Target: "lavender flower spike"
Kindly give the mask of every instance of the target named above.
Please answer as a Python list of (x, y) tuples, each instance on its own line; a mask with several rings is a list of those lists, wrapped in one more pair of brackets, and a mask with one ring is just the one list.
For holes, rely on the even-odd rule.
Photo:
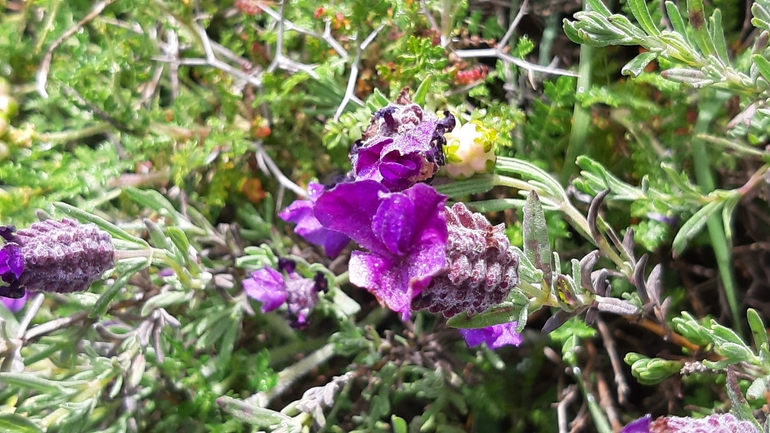
[(408, 96), (408, 87), (401, 92), (395, 103), (375, 112), (367, 129), (351, 148), (350, 158), (355, 178), (361, 180), (368, 179), (380, 182), (389, 190), (394, 192), (404, 190), (417, 183), (431, 179), (445, 162), (443, 148), (446, 141), (444, 134), (455, 127), (455, 118), (446, 111), (443, 120), (423, 111), (417, 104), (412, 103)]
[(309, 242), (315, 245), (323, 246), (326, 254), (330, 257), (334, 257), (339, 254), (349, 241), (348, 237), (340, 233), (325, 228), (316, 220), (314, 209), (315, 201), (320, 197), (324, 190), (324, 186), (314, 182), (310, 182), (308, 186), (309, 200), (297, 200), (278, 214), (284, 221), (296, 223), (295, 233), (303, 237)]
[(469, 347), (473, 347), (485, 342), (490, 349), (496, 349), (506, 345), (519, 346), (522, 342), (522, 336), (516, 332), (517, 322), (511, 322), (478, 329), (459, 329)]
[(94, 282), (100, 279), (103, 273), (114, 265), (114, 248), (109, 234), (101, 230), (95, 224), (83, 224), (67, 218), (61, 221), (49, 220), (36, 223), (30, 227), (16, 232), (9, 226), (0, 227), (0, 235), (6, 242), (0, 249), (0, 278), (4, 284), (0, 284), (0, 297), (21, 298), (26, 291), (67, 293), (86, 290)]
[(361, 180), (356, 182), (340, 184), (325, 193), (318, 199), (315, 209), (317, 217), (324, 227), (343, 232), (369, 252), (353, 251), (349, 265), (349, 276), (352, 283), (368, 290), (391, 309), (401, 314), (403, 320), (409, 320), (411, 300), (430, 284), (431, 278), (444, 268), (447, 237), (447, 226), (444, 207), (446, 197), (424, 184), (417, 184), (402, 192), (390, 193), (386, 187), (373, 180)]
[(630, 423), (620, 431), (623, 433), (760, 433), (752, 422), (738, 420), (733, 414), (714, 414), (704, 418), (678, 417), (661, 417), (651, 422), (650, 414)]

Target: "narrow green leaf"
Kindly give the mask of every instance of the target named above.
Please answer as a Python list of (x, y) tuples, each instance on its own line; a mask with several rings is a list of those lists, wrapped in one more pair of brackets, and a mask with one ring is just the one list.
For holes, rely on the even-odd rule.
[(722, 17), (720, 9), (715, 9), (709, 20), (710, 24), (711, 24), (709, 29), (711, 38), (714, 44), (716, 51), (716, 53), (720, 60), (726, 65), (730, 65), (730, 60), (728, 56), (727, 47), (724, 31), (722, 25)]
[(630, 76), (635, 77), (639, 76), (650, 63), (657, 58), (658, 54), (654, 52), (648, 51), (638, 55), (624, 66), (621, 71), (622, 75)]
[(422, 81), (417, 89), (414, 94), (412, 100), (415, 104), (422, 105), (424, 104), (427, 93), (429, 89), (433, 82), (433, 74), (428, 74), (428, 76)]
[(587, 0), (587, 3), (590, 9), (600, 14), (605, 17), (611, 16), (611, 11), (605, 5), (601, 0)]
[(84, 381), (57, 381), (46, 379), (30, 373), (14, 373), (4, 372), (0, 374), (0, 383), (15, 386), (26, 389), (36, 390), (46, 394), (74, 394), (77, 390), (73, 387), (88, 383)]
[(192, 295), (192, 292), (172, 291), (161, 293), (147, 300), (143, 306), (140, 313), (143, 317), (147, 316), (152, 311), (157, 308), (167, 307), (167, 306), (184, 302)]
[(732, 195), (725, 200), (725, 204), (722, 210), (722, 216), (723, 224), (725, 232), (725, 237), (729, 245), (732, 245), (732, 222), (734, 211), (739, 203), (742, 195), (738, 193)]
[(520, 320), (520, 311), (527, 306), (520, 303), (508, 301), (496, 306), (481, 314), (474, 315), (470, 317), (465, 313), (454, 316), (447, 321), (448, 325), (455, 328), (482, 328), (500, 324), (513, 322)]
[(731, 402), (732, 412), (740, 421), (748, 421), (754, 424), (756, 431), (762, 431), (761, 427), (755, 418), (754, 418), (752, 409), (742, 394), (734, 367), (731, 365), (727, 367), (727, 378), (726, 387), (728, 396)]
[(287, 433), (298, 433), (302, 430), (302, 426), (295, 420), (281, 413), (252, 404), (245, 401), (225, 396), (221, 396), (216, 400), (218, 405), (226, 412), (242, 421), (252, 425), (263, 427), (282, 427)]
[(105, 220), (97, 216), (82, 210), (63, 202), (54, 202), (53, 205), (57, 211), (72, 217), (82, 222), (88, 222), (93, 223), (113, 237), (123, 240), (141, 247), (148, 247), (147, 243), (143, 240), (130, 234), (124, 230)]
[(755, 1), (751, 9), (753, 17), (751, 21), (754, 26), (761, 29), (765, 30), (770, 31), (770, 9), (769, 5), (763, 5)]
[(709, 31), (702, 0), (687, 0), (687, 7), (690, 25), (693, 31), (696, 43), (704, 55), (710, 55), (715, 54), (715, 48)]
[(391, 421), (394, 433), (408, 433), (408, 427), (406, 421), (402, 418), (395, 415), (391, 415)]
[(126, 266), (120, 273), (111, 286), (106, 289), (94, 304), (89, 313), (88, 317), (93, 319), (102, 316), (108, 309), (111, 302), (132, 276), (138, 272), (150, 266), (151, 262), (148, 258), (140, 258), (134, 258), (122, 260), (119, 266)]
[(678, 7), (675, 3), (669, 0), (665, 2), (665, 5), (668, 16), (674, 31), (682, 36), (688, 45), (690, 45), (690, 43), (685, 24)]
[(169, 200), (156, 190), (142, 190), (132, 187), (128, 187), (123, 190), (132, 200), (146, 207), (155, 211), (161, 215), (172, 219), (175, 223), (180, 224), (180, 219), (185, 219), (177, 211)]
[(689, 241), (697, 235), (705, 225), (709, 217), (722, 208), (724, 201), (711, 201), (703, 207), (684, 223), (673, 240), (673, 253), (676, 258), (684, 251)]
[(14, 413), (2, 413), (0, 416), (0, 431), (10, 433), (40, 433), (44, 431), (28, 418)]
[(543, 280), (546, 285), (550, 285), (552, 276), (551, 251), (547, 225), (543, 209), (536, 191), (532, 190), (529, 195), (523, 210), (523, 251), (525, 256), (533, 263), (535, 267), (543, 272)]
[(770, 61), (761, 54), (753, 54), (752, 59), (753, 63), (756, 65), (759, 72), (766, 80), (770, 81)]
[(653, 22), (652, 17), (648, 9), (647, 4), (644, 0), (628, 0), (628, 3), (634, 16), (642, 28), (651, 36), (657, 36), (660, 32)]

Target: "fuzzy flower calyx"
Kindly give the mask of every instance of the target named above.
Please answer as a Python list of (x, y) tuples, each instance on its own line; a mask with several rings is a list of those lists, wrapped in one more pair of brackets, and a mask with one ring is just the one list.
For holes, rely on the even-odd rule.
[(483, 126), (478, 121), (470, 121), (446, 134), (446, 144), (443, 149), (446, 156), (445, 172), (451, 177), (461, 179), (468, 178), (477, 173), (487, 173), (493, 171), (496, 160), (493, 145), (497, 137), (497, 132)]
[(650, 415), (641, 418), (629, 424), (622, 429), (620, 433), (760, 433), (752, 422), (738, 420), (733, 414), (714, 414), (704, 418), (678, 417), (660, 417), (653, 421)]
[(17, 231), (11, 226), (0, 227), (0, 236), (6, 241), (0, 248), (0, 297), (19, 298), (25, 295), (25, 291), (68, 293), (86, 290), (94, 282), (100, 279), (103, 273), (114, 266), (114, 248), (109, 234), (101, 230), (94, 224), (83, 224), (67, 218), (60, 221), (48, 220), (36, 223), (28, 228)]
[(444, 269), (434, 277), (428, 287), (414, 298), (411, 305), (413, 310), (426, 309), (433, 313), (441, 313), (447, 318), (463, 312), (473, 315), (484, 312), (492, 306), (505, 300), (511, 290), (519, 284), (519, 257), (505, 234), (503, 225), (492, 226), (482, 214), (470, 212), (464, 204), (458, 202), (445, 212), (449, 237), (446, 246), (446, 263)]
[(278, 214), (284, 221), (296, 223), (295, 233), (303, 237), (309, 242), (315, 245), (323, 246), (326, 254), (330, 257), (334, 257), (338, 255), (347, 244), (349, 242), (349, 238), (343, 234), (323, 227), (316, 218), (314, 210), (315, 202), (321, 195), (324, 190), (324, 186), (314, 182), (310, 182), (308, 186), (309, 200), (297, 200)]
[(351, 283), (367, 289), (391, 309), (401, 314), (403, 320), (409, 319), (411, 300), (429, 285), (432, 277), (440, 272), (445, 266), (445, 249), (447, 241), (447, 226), (444, 207), (446, 197), (424, 184), (416, 184), (401, 192), (389, 192), (388, 188), (375, 180), (360, 180), (355, 182), (340, 184), (324, 193), (316, 202), (316, 215), (323, 226), (344, 233), (368, 251), (353, 251), (349, 266), (349, 275)]
[(350, 158), (355, 178), (359, 180), (369, 179), (379, 182), (392, 192), (404, 190), (417, 183), (431, 179), (444, 163), (443, 147), (446, 142), (444, 134), (455, 127), (455, 118), (446, 111), (443, 120), (423, 111), (420, 106), (411, 102), (407, 88), (402, 90), (395, 102), (375, 112), (367, 129), (351, 148)]

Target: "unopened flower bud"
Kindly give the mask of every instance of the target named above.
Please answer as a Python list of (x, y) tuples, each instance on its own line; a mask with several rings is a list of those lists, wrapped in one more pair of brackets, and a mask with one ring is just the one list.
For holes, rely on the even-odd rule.
[(475, 121), (471, 121), (446, 134), (447, 143), (444, 147), (446, 161), (445, 170), (450, 177), (462, 179), (470, 177), (477, 173), (487, 173), (493, 170), (496, 160), (493, 146), (497, 136), (497, 132), (483, 126)]

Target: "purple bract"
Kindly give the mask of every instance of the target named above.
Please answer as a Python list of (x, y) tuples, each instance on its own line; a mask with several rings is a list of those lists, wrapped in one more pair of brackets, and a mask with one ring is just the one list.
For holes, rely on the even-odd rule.
[(12, 299), (14, 298), (2, 298), (2, 301), (6, 307), (13, 313), (20, 311), (25, 305), (28, 297), (28, 293), (26, 291), (21, 298)]
[(280, 307), (285, 301), (288, 295), (286, 290), (286, 286), (283, 275), (277, 271), (268, 267), (252, 272), (251, 277), (243, 281), (243, 289), (249, 297), (262, 303), (261, 310), (263, 314), (274, 310)]
[(383, 185), (373, 180), (361, 180), (356, 182), (340, 184), (324, 193), (318, 200), (315, 207), (316, 214), (323, 227), (343, 232), (369, 252), (353, 251), (349, 266), (349, 276), (352, 283), (368, 290), (391, 309), (401, 313), (403, 321), (409, 318), (411, 300), (429, 285), (432, 277), (445, 267), (447, 228), (444, 205), (446, 198), (427, 185), (417, 184), (402, 192), (392, 193)]
[(324, 246), (326, 254), (330, 257), (334, 257), (339, 254), (349, 241), (348, 237), (342, 234), (323, 227), (316, 218), (314, 210), (315, 202), (321, 195), (324, 190), (324, 186), (314, 182), (310, 182), (308, 186), (309, 200), (297, 200), (280, 212), (279, 215), (284, 221), (296, 223), (295, 233), (303, 237), (309, 242), (315, 245)]
[(261, 310), (263, 314), (277, 309), (286, 302), (292, 326), (302, 329), (308, 322), (308, 317), (319, 300), (317, 292), (328, 290), (328, 284), (322, 273), (317, 273), (313, 279), (306, 278), (294, 271), (295, 263), (288, 259), (279, 259), (279, 269), (286, 272), (286, 276), (273, 268), (267, 267), (253, 272), (250, 278), (243, 281), (243, 287), (247, 296), (262, 303)]
[(496, 349), (506, 345), (510, 345), (517, 346), (521, 344), (522, 340), (521, 335), (516, 332), (517, 322), (511, 322), (478, 329), (459, 329), (469, 347), (473, 347), (485, 342), (490, 349)]

